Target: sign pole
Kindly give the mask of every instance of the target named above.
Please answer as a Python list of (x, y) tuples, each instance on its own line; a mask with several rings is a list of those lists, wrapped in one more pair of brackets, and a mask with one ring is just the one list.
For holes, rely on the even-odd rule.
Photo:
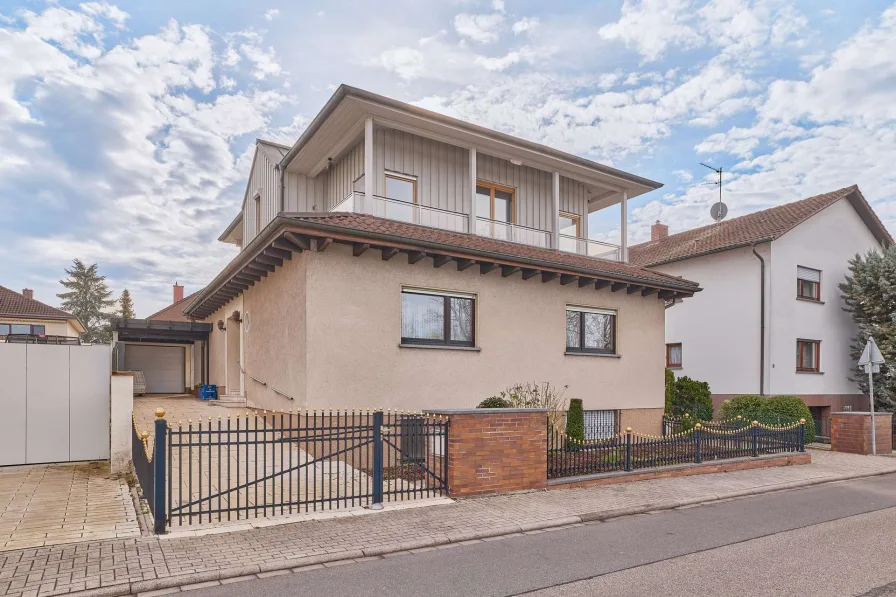
[(869, 384), (870, 404), (871, 424), (872, 428), (871, 432), (872, 440), (872, 455), (876, 455), (876, 436), (875, 413), (874, 397), (873, 376), (874, 365), (870, 364), (866, 366), (868, 368)]

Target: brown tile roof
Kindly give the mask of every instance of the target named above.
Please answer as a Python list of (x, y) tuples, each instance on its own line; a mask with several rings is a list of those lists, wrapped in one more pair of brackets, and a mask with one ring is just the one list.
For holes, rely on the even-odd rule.
[(853, 185), (842, 189), (745, 215), (733, 219), (683, 232), (654, 241), (650, 241), (629, 247), (630, 263), (648, 267), (777, 239), (800, 223), (841, 199), (847, 198), (880, 243), (887, 245), (892, 244), (892, 238), (862, 195), (857, 186)]
[(74, 316), (36, 300), (27, 298), (22, 294), (0, 286), (0, 315), (35, 319), (74, 320)]
[(594, 258), (521, 244), (497, 240), (472, 234), (455, 232), (412, 224), (365, 214), (341, 213), (295, 213), (282, 215), (293, 220), (343, 229), (364, 235), (369, 234), (388, 236), (395, 240), (411, 243), (415, 241), (443, 245), (448, 249), (478, 251), (510, 260), (521, 259), (536, 262), (543, 267), (565, 268), (577, 273), (591, 274), (598, 277), (651, 284), (681, 289), (699, 290), (699, 285), (694, 282), (652, 270), (623, 263)]
[(146, 318), (147, 320), (166, 321), (176, 321), (187, 322), (193, 320), (184, 316), (182, 312), (199, 291), (197, 291), (185, 297), (179, 301), (168, 306)]

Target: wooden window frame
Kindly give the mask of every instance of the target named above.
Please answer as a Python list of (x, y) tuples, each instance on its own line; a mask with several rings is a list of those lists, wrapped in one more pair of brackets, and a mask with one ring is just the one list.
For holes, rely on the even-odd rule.
[[(606, 355), (617, 355), (618, 323), (618, 311), (611, 309), (607, 309), (591, 307), (578, 307), (574, 305), (567, 305), (564, 312), (564, 335), (565, 337), (566, 313), (571, 311), (578, 314), (579, 318), (579, 331), (578, 346), (572, 347), (567, 344), (565, 352), (572, 353), (599, 354)], [(601, 314), (613, 317), (611, 340), (611, 349), (585, 348), (585, 335), (584, 314), (589, 313), (595, 313), (595, 311), (606, 312)]]
[[(504, 186), (496, 183), (481, 180), (477, 180), (476, 187), (485, 187), (490, 189), (490, 209), (488, 219), (492, 221), (497, 221), (494, 216), (495, 212), (495, 191), (503, 191), (511, 194), (510, 215), (510, 222), (507, 224), (515, 225), (517, 220), (516, 213), (517, 204), (516, 197), (516, 188)], [(477, 213), (477, 218), (484, 217)], [(476, 197), (472, 198), (475, 202)]]
[[(816, 269), (803, 266), (798, 266), (818, 272), (819, 281), (818, 282), (802, 279), (797, 274), (797, 298), (803, 300), (821, 302), (821, 285), (822, 271)], [(815, 288), (815, 294), (813, 295), (803, 293), (803, 284), (805, 283), (810, 285), (814, 284)]]
[(582, 238), (581, 229), (581, 217), (580, 215), (562, 211), (558, 213), (560, 217), (565, 217), (569, 219), (574, 220), (576, 225), (576, 231), (575, 238)]
[(385, 199), (405, 203), (404, 201), (388, 197), (387, 190), (388, 179), (391, 178), (393, 179), (412, 183), (413, 187), (413, 201), (409, 204), (418, 205), (417, 181), (417, 177), (396, 172), (386, 171), (384, 174), (384, 185), (383, 190)]
[[(797, 339), (796, 368), (797, 372), (820, 373), (820, 352), (821, 340)], [(815, 351), (814, 368), (809, 368), (801, 367), (803, 360), (803, 347), (807, 344), (815, 344)]]
[[(446, 291), (429, 290), (417, 288), (402, 288), (401, 294), (413, 294), (421, 296), (435, 296), (443, 299), (443, 340), (437, 340), (406, 337), (402, 335), (400, 339), (401, 344), (406, 345), (441, 346), (456, 347), (475, 347), (477, 335), (477, 296), (464, 293), (453, 293)], [(471, 327), (472, 337), (470, 341), (457, 341), (451, 340), (451, 314), (450, 301), (454, 298), (472, 301), (471, 320)]]
[(682, 368), (683, 364), (683, 351), (680, 351), (681, 358), (678, 363), (671, 363), (671, 349), (674, 347), (682, 348), (682, 343), (666, 343), (666, 367), (670, 369), (678, 369)]
[(262, 228), (261, 225), (262, 214), (261, 203), (261, 193), (256, 193), (254, 197), (255, 209), (255, 233), (256, 235), (260, 234)]

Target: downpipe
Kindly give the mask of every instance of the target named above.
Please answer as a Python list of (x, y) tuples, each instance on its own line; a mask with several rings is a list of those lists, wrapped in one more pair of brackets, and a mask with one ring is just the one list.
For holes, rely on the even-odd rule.
[(765, 355), (765, 335), (766, 331), (765, 326), (765, 259), (756, 251), (756, 244), (753, 244), (751, 248), (754, 256), (760, 261), (760, 345), (759, 352), (760, 356), (759, 379), (760, 384), (759, 395), (764, 397)]

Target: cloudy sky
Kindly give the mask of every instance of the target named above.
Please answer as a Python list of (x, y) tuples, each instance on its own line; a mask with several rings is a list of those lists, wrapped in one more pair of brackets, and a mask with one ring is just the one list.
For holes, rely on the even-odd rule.
[[(177, 279), (191, 292), (208, 282), (235, 253), (214, 240), (239, 209), (256, 136), (292, 143), (339, 83), (347, 83), (620, 167), (665, 183), (664, 188), (634, 200), (629, 208), (631, 242), (645, 240), (651, 223), (660, 218), (676, 232), (707, 223), (709, 207), (716, 195), (701, 161), (726, 169), (725, 197), (733, 216), (857, 183), (887, 225), (896, 230), (896, 3), (870, 0), (636, 0), (552, 1), (527, 0), (365, 1), (268, 0), (59, 2), (0, 0), (0, 284), (15, 289), (33, 287), (37, 298), (54, 305), (63, 269), (76, 257), (99, 264), (116, 293), (127, 286), (134, 295), (138, 316), (146, 316), (170, 302), (170, 285)], [(596, 237), (618, 239), (618, 211), (591, 218)]]

